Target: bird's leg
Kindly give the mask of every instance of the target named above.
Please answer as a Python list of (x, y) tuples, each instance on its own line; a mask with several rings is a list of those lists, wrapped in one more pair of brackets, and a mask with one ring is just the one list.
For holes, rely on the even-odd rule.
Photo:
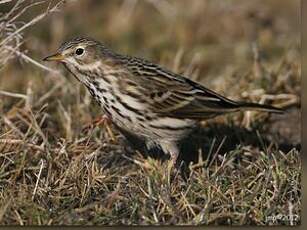
[(179, 149), (176, 142), (164, 142), (164, 141), (160, 143), (161, 146), (163, 151), (166, 153), (169, 153), (171, 157), (171, 163), (172, 167), (175, 167), (177, 162), (177, 160), (179, 153)]
[(92, 121), (85, 125), (84, 129), (83, 127), (84, 130), (91, 129), (94, 127), (98, 126), (105, 123), (106, 122), (111, 122), (107, 120), (111, 120), (105, 115), (101, 115), (103, 116), (100, 116), (96, 118)]
[(112, 140), (112, 141), (116, 142), (116, 139), (114, 134), (113, 133), (111, 128), (110, 127), (111, 123), (112, 123), (110, 118), (105, 114), (103, 115), (98, 117), (93, 120), (90, 124), (85, 127), (85, 129), (92, 129), (94, 127), (101, 126), (99, 125), (105, 126), (109, 135)]
[(171, 160), (173, 166), (176, 166), (177, 160), (179, 153), (177, 152), (170, 152)]
[(104, 115), (101, 116), (94, 119), (93, 121), (93, 125), (96, 126), (100, 126), (101, 124), (105, 124), (109, 123), (110, 125), (111, 121), (110, 118), (108, 116), (104, 114)]
[(103, 120), (103, 124), (104, 124), (108, 133), (110, 137), (113, 142), (117, 142), (117, 140), (111, 128), (110, 127), (111, 123), (112, 123), (110, 118), (106, 117), (108, 118), (106, 118)]
[(108, 133), (112, 141), (115, 142), (117, 141), (115, 136), (110, 126), (112, 124), (112, 120), (105, 114), (99, 118), (94, 120), (94, 123), (96, 120), (96, 126), (102, 125), (105, 126)]

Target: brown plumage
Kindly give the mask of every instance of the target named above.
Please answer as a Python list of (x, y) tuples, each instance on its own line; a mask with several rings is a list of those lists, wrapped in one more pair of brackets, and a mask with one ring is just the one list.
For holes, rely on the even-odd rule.
[(77, 37), (62, 44), (57, 53), (44, 59), (48, 61), (59, 61), (82, 83), (86, 86), (91, 94), (100, 105), (105, 114), (111, 119), (114, 124), (122, 130), (133, 133), (146, 141), (148, 147), (155, 145), (161, 147), (164, 152), (171, 155), (173, 162), (175, 162), (179, 153), (178, 142), (187, 135), (197, 125), (198, 121), (231, 112), (243, 110), (259, 110), (279, 113), (283, 110), (271, 106), (247, 102), (237, 102), (229, 99), (181, 75), (172, 72), (158, 65), (142, 59), (118, 54), (112, 51), (100, 43), (90, 38)]

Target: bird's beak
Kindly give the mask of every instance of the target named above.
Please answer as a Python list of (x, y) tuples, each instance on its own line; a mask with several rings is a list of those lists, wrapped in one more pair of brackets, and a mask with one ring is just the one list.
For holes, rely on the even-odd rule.
[(51, 55), (44, 58), (43, 61), (57, 61), (62, 62), (60, 61), (64, 60), (65, 57), (61, 54), (60, 53), (56, 53), (56, 54)]

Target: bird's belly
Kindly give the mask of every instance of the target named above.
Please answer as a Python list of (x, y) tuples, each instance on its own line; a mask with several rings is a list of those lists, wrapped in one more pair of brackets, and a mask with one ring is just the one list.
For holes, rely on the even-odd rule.
[(140, 115), (135, 117), (131, 116), (129, 118), (118, 115), (116, 111), (112, 111), (112, 109), (107, 112), (111, 117), (112, 121), (118, 126), (124, 129), (132, 132), (137, 135), (141, 136), (149, 140), (179, 140), (186, 136), (195, 126), (196, 122), (192, 120), (189, 120), (170, 118), (165, 117), (161, 118), (155, 117), (154, 119), (148, 120), (144, 117), (148, 117), (148, 113), (142, 117)]
[(150, 133), (158, 139), (163, 140), (179, 140), (186, 136), (191, 131), (195, 128), (196, 122), (192, 120), (188, 119), (179, 119), (168, 117), (159, 117), (147, 123), (146, 126)]

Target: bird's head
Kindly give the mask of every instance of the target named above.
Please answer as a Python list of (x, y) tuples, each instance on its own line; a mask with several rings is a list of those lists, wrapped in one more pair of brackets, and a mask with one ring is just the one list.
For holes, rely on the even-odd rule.
[(70, 71), (76, 75), (80, 75), (81, 72), (94, 71), (101, 67), (106, 66), (108, 62), (112, 61), (113, 52), (108, 49), (99, 42), (93, 39), (84, 37), (78, 37), (67, 41), (62, 44), (59, 48), (56, 53), (47, 57), (42, 60), (47, 61), (54, 61), (63, 63)]

